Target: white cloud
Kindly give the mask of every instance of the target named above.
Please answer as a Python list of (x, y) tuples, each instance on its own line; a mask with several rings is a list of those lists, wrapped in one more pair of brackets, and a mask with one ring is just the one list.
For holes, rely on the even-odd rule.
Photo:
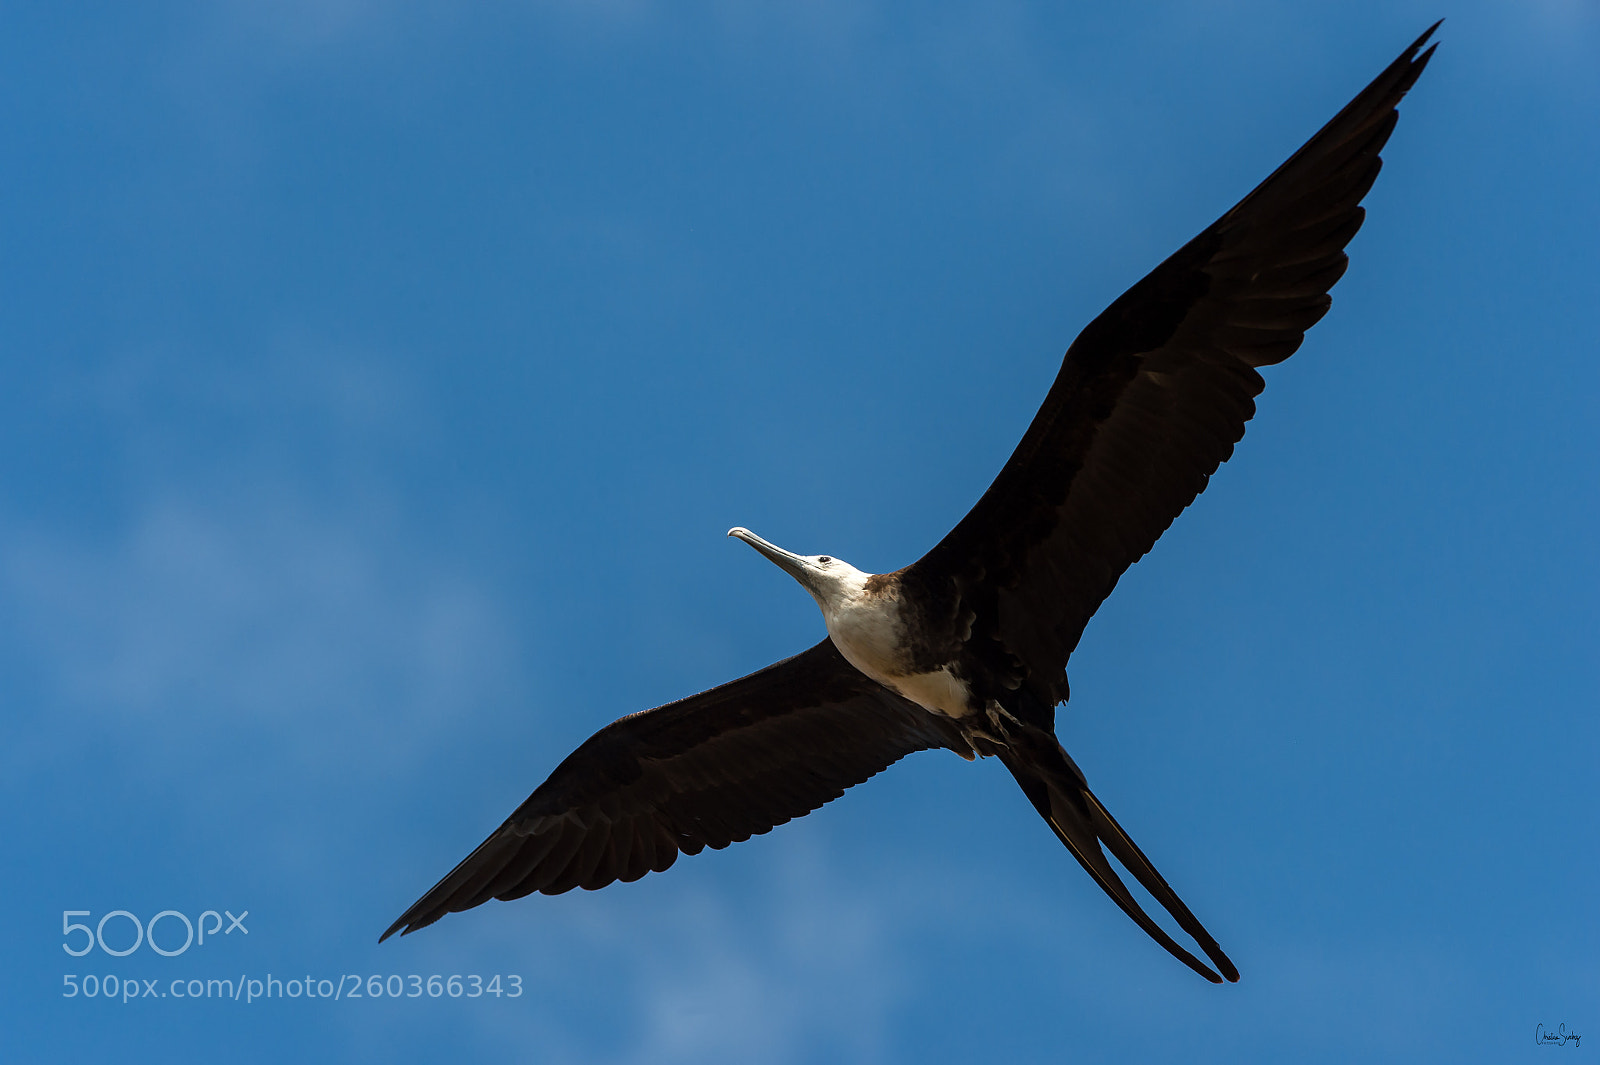
[[(1109, 923), (1104, 912), (1074, 913), (1057, 899), (1030, 896), (981, 869), (953, 868), (938, 855), (921, 864), (889, 859), (862, 865), (859, 851), (845, 863), (831, 861), (828, 829), (802, 820), (738, 853), (682, 859), (673, 870), (636, 885), (486, 906), (389, 945), (408, 967), (525, 973), (528, 998), (520, 1011), (484, 1010), (478, 1017), (472, 1056), (486, 1058), (535, 1051), (540, 1062), (781, 1065), (811, 1061), (868, 1062), (894, 1060), (902, 1026), (928, 994), (961, 995), (958, 988), (930, 987), (929, 954), (979, 938), (1034, 962), (1038, 941), (1079, 942), (1085, 930)], [(973, 928), (974, 915), (982, 913), (982, 932)]]
[(788, 849), (777, 872), (778, 890), (765, 898), (771, 909), (758, 915), (733, 913), (705, 898), (682, 901), (666, 949), (654, 952), (643, 965), (638, 1043), (624, 1059), (633, 1062), (782, 1062), (812, 1057), (819, 1049), (840, 1060), (869, 1061), (882, 1057), (892, 1010), (912, 984), (905, 971), (910, 962), (900, 944), (926, 916), (897, 906), (898, 897), (853, 885), (830, 872), (813, 849)]
[(366, 732), (408, 746), (422, 742), (430, 723), (483, 692), (484, 678), (505, 677), (503, 625), (487, 596), (447, 567), (372, 546), (383, 536), (357, 518), (319, 512), (291, 499), (165, 496), (143, 502), (127, 527), (103, 541), (37, 528), (5, 537), (0, 571), (15, 632), (37, 652), (36, 667), (69, 710), (108, 718), (155, 737), (205, 727), (266, 729), (313, 750), (329, 730)]
[(378, 363), (301, 343), (269, 360), (129, 358), (66, 382), (46, 400), (65, 425), (91, 420), (114, 444), (91, 484), (122, 505), (13, 516), (0, 527), (0, 622), (28, 655), (43, 705), (20, 708), (19, 719), (35, 718), (29, 743), (48, 746), (69, 743), (74, 730), (61, 717), (112, 727), (153, 757), (181, 758), (196, 735), (240, 732), (267, 738), (302, 763), (351, 741), (373, 749), (376, 765), (417, 752), (452, 712), (514, 684), (507, 621), (485, 582), (435, 549), (418, 544), (390, 485), (394, 453), (415, 445), (409, 434), (428, 420), (402, 379)]
[[(714, 877), (698, 877), (675, 868), (645, 891), (625, 887), (548, 899), (536, 897), (450, 920), (456, 927), (425, 930), (424, 956), (407, 958), (407, 964), (462, 966), (469, 957), (478, 968), (527, 972), (528, 1009), (519, 1012), (487, 1011), (480, 1018), (481, 1056), (537, 1046), (540, 1061), (664, 1065), (719, 1062), (778, 1065), (815, 1060), (870, 1062), (890, 1059), (895, 1019), (917, 988), (918, 949), (933, 929), (951, 927), (957, 906), (977, 905), (972, 885), (943, 885), (937, 896), (918, 889), (917, 870), (903, 869), (864, 877), (833, 868), (803, 826), (786, 827), (785, 845), (761, 847), (769, 868), (750, 877), (725, 862)], [(566, 1013), (567, 981), (609, 987), (603, 1007), (586, 998)]]

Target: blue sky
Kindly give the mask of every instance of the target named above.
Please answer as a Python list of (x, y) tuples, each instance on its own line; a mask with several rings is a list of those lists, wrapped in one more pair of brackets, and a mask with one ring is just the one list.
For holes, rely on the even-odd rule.
[[(985, 4), (234, 1), (52, 5), (0, 13), (0, 777), (8, 866), (0, 1011), (7, 1061), (379, 1061), (501, 1058), (556, 1063), (1264, 1060), (1543, 1061), (1573, 1049), (1534, 1046), (1538, 1023), (1600, 1039), (1597, 580), (1600, 10), (1587, 0), (1488, 4)], [(1100, 308), (1264, 177), (1428, 24), (1445, 15), (1441, 50), (1407, 103), (1330, 315), (1269, 381), (1247, 438), (1201, 499), (1124, 579), (1079, 646), (1059, 732), (1098, 792), (1241, 967), (1240, 985), (1208, 986), (1146, 939), (1084, 876), (996, 764), (917, 755), (802, 821), (631, 885), (484, 907), (380, 948), (376, 936), (600, 724), (763, 666), (818, 639), (821, 616), (789, 578), (722, 533), (740, 523), (790, 548), (888, 571), (917, 558), (974, 503), (1018, 439), (1073, 336)], [(64, 998), (64, 981), (260, 978), (518, 974), (522, 997), (286, 1000)], [(174, 957), (63, 953), (62, 911), (234, 912), (247, 927)], [(120, 916), (104, 927), (113, 950), (133, 933)]]

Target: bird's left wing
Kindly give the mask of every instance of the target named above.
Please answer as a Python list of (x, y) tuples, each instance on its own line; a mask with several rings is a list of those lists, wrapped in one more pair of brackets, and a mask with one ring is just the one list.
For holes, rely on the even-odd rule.
[(1264, 383), (1257, 368), (1287, 359), (1330, 306), (1328, 291), (1348, 265), (1344, 248), (1363, 223), (1361, 200), (1378, 176), (1381, 152), (1397, 122), (1399, 102), (1424, 70), (1434, 48), (1423, 49), (1437, 24), (1412, 44), (1308, 142), (1249, 195), (1111, 304), (1074, 341), (1044, 402), (1014, 453), (984, 496), (950, 534), (901, 577), (934, 600), (952, 586), (975, 617), (974, 635), (995, 641), (1027, 666), (1027, 682), (1045, 706), (1066, 700), (1066, 663), (1090, 618), (1127, 568), (1140, 558), (1199, 492), (1242, 437)]
[(725, 847), (812, 811), (911, 752), (945, 746), (970, 758), (972, 753), (950, 723), (901, 698), (852, 668), (827, 639), (809, 650), (750, 675), (686, 699), (622, 718), (602, 729), (576, 749), (491, 836), (403, 914), (383, 935), (405, 934), (494, 898), (511, 901), (536, 891), (551, 894), (633, 880), (671, 866), (678, 854)]

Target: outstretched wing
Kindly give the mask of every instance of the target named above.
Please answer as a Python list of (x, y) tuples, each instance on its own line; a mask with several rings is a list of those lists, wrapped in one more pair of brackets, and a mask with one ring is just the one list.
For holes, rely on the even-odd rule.
[(668, 869), (679, 854), (726, 847), (812, 811), (911, 752), (945, 746), (971, 758), (971, 752), (950, 723), (899, 697), (850, 666), (827, 639), (806, 652), (704, 693), (615, 721), (581, 744), (492, 835), (400, 917), (381, 938), (427, 926), (448, 913), (469, 909), (493, 898), (512, 900), (537, 891), (555, 895), (578, 887), (593, 889)]
[(1330, 305), (1329, 290), (1348, 266), (1344, 249), (1364, 220), (1360, 201), (1379, 174), (1381, 151), (1396, 123), (1398, 103), (1420, 75), (1434, 50), (1421, 51), (1436, 23), (1304, 146), (1242, 201), (1111, 304), (1074, 341), (1043, 405), (1005, 467), (972, 511), (907, 575), (925, 586), (953, 587), (984, 630), (1027, 666), (1028, 683), (1047, 706), (1067, 698), (1065, 666), (1089, 619), (1126, 569), (1146, 553), (1241, 439), (1264, 383), (1256, 368), (1289, 358)]

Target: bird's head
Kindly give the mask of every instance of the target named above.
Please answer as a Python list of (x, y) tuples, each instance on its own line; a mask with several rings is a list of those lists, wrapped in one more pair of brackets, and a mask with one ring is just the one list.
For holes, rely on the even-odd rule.
[(869, 575), (839, 559), (828, 555), (808, 556), (797, 555), (773, 544), (742, 527), (735, 527), (726, 534), (747, 543), (797, 580), (813, 597), (826, 616), (841, 601), (861, 595)]

